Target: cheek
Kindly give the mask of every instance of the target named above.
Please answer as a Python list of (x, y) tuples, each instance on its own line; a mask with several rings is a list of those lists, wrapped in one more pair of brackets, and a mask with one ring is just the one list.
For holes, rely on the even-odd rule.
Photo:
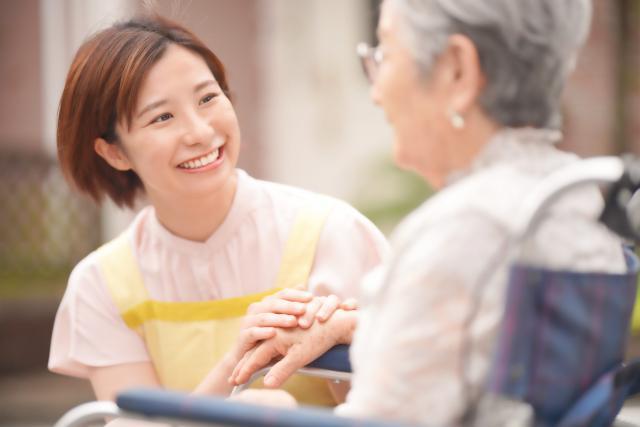
[(170, 164), (172, 154), (168, 148), (170, 145), (166, 143), (166, 136), (160, 135), (159, 132), (142, 134), (129, 144), (128, 155), (135, 171), (142, 176), (146, 176), (153, 174), (154, 168), (164, 164)]

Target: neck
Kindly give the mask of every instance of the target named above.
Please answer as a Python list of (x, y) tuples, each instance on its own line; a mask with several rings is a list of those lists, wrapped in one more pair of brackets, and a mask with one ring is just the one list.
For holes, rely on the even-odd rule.
[(204, 242), (217, 230), (224, 221), (230, 211), (237, 189), (237, 175), (233, 174), (227, 182), (215, 192), (207, 197), (186, 197), (179, 200), (159, 200), (160, 198), (151, 198), (159, 222), (173, 234), (182, 238), (194, 241)]
[(451, 143), (447, 146), (451, 148), (448, 155), (449, 161), (449, 167), (448, 174), (442, 175), (441, 186), (445, 185), (449, 178), (451, 173), (466, 171), (484, 148), (491, 141), (493, 137), (500, 129), (499, 125), (487, 117), (481, 111), (475, 110), (469, 114), (466, 127), (459, 131), (454, 131)]

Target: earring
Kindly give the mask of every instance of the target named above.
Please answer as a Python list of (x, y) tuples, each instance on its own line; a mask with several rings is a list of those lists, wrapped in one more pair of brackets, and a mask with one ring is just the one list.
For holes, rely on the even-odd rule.
[(450, 113), (449, 117), (451, 124), (454, 128), (459, 130), (464, 128), (465, 126), (465, 120), (463, 116), (459, 113), (455, 111), (454, 111)]

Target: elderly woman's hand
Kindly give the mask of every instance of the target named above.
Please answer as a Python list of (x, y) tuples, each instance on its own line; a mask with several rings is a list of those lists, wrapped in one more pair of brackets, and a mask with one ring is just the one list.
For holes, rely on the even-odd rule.
[(231, 384), (242, 384), (248, 381), (255, 372), (270, 364), (274, 360), (281, 359), (271, 369), (264, 379), (265, 386), (274, 388), (280, 386), (294, 372), (314, 360), (336, 344), (350, 344), (356, 321), (356, 312), (339, 309), (326, 322), (316, 322), (308, 329), (277, 329), (274, 336), (265, 340), (247, 352), (234, 369), (229, 379)]

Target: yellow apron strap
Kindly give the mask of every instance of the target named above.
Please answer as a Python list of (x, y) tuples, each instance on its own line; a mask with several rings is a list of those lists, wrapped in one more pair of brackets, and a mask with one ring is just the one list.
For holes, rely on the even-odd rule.
[(318, 242), (326, 219), (333, 204), (329, 198), (319, 197), (310, 204), (303, 207), (297, 216), (284, 249), (279, 272), (275, 284), (275, 288), (290, 288), (301, 284), (306, 286), (309, 274), (313, 266)]
[(634, 334), (638, 334), (640, 331), (640, 287), (639, 285), (636, 294), (636, 298), (634, 307), (632, 312), (631, 329)]
[[(125, 323), (142, 335), (162, 385), (168, 388), (188, 391), (193, 389), (235, 343), (247, 306), (282, 288), (306, 283), (314, 262), (317, 244), (332, 204), (331, 200), (322, 198), (302, 208), (297, 215), (285, 246), (275, 288), (259, 293), (224, 300), (193, 302), (166, 302), (150, 300), (131, 246), (130, 233), (125, 233), (98, 249), (99, 265), (109, 291)], [(324, 380), (294, 376), (285, 385), (301, 402), (331, 406), (335, 404)]]
[(97, 250), (101, 272), (112, 297), (120, 313), (124, 314), (130, 309), (143, 302), (149, 299), (139, 268), (136, 263), (136, 259), (132, 251), (129, 232), (125, 231), (113, 240), (105, 244)]

